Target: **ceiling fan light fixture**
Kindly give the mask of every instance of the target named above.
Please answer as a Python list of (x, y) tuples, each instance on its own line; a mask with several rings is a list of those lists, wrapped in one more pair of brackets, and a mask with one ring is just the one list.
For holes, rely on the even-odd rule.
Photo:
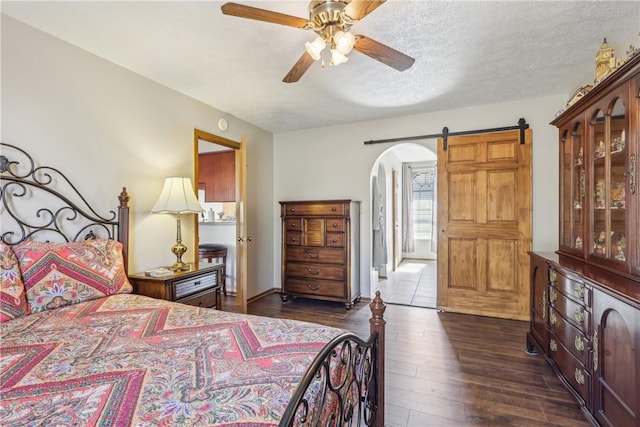
[(355, 36), (351, 32), (342, 30), (335, 33), (333, 37), (333, 41), (335, 45), (335, 49), (342, 55), (348, 55), (354, 47), (355, 43)]
[(326, 48), (326, 44), (325, 40), (320, 37), (316, 37), (316, 39), (312, 42), (306, 42), (305, 45), (306, 52), (312, 57), (314, 61), (320, 60), (322, 51)]
[(341, 53), (336, 49), (331, 49), (331, 60), (330, 64), (333, 65), (339, 65), (344, 63), (347, 62), (349, 58), (345, 55)]

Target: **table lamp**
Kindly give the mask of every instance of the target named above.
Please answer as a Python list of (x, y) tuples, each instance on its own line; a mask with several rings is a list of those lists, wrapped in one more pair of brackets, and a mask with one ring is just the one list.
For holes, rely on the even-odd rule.
[(190, 213), (199, 213), (204, 211), (195, 194), (190, 178), (180, 177), (167, 177), (164, 182), (164, 186), (158, 200), (151, 210), (152, 213), (172, 213), (177, 215), (177, 231), (176, 244), (171, 247), (171, 251), (175, 254), (177, 258), (176, 263), (168, 268), (174, 271), (182, 271), (190, 269), (189, 265), (182, 261), (182, 255), (187, 251), (187, 247), (182, 243), (181, 230), (181, 214)]

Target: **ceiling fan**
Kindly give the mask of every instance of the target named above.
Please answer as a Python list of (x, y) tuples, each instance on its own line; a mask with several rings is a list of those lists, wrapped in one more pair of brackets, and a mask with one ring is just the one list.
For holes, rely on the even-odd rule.
[(322, 58), (322, 53), (328, 45), (331, 52), (331, 65), (338, 65), (348, 60), (347, 54), (353, 49), (399, 71), (403, 71), (411, 67), (415, 60), (401, 52), (365, 36), (352, 34), (350, 30), (353, 25), (383, 4), (387, 0), (312, 0), (309, 5), (309, 20), (302, 18), (258, 8), (230, 2), (221, 6), (222, 14), (272, 23), (313, 31), (318, 35), (314, 41), (305, 43), (305, 51), (284, 78), (282, 82), (289, 83), (297, 82), (308, 69), (313, 62)]

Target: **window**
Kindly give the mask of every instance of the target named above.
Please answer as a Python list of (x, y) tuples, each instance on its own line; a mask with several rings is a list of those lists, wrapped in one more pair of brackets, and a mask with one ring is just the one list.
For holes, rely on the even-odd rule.
[(434, 198), (434, 180), (435, 168), (430, 168), (413, 173), (412, 189), (413, 201), (412, 205), (414, 224), (414, 237), (417, 239), (432, 239), (432, 233)]

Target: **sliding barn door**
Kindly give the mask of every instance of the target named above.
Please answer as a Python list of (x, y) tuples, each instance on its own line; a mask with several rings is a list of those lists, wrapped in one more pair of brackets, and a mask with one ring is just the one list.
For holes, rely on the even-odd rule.
[(532, 226), (531, 130), (526, 130), (524, 145), (520, 140), (520, 130), (450, 137), (445, 151), (441, 137), (438, 142), (438, 224), (440, 232), (438, 242), (438, 308), (442, 310), (512, 319), (528, 319), (529, 297), (529, 250), (531, 250)]

